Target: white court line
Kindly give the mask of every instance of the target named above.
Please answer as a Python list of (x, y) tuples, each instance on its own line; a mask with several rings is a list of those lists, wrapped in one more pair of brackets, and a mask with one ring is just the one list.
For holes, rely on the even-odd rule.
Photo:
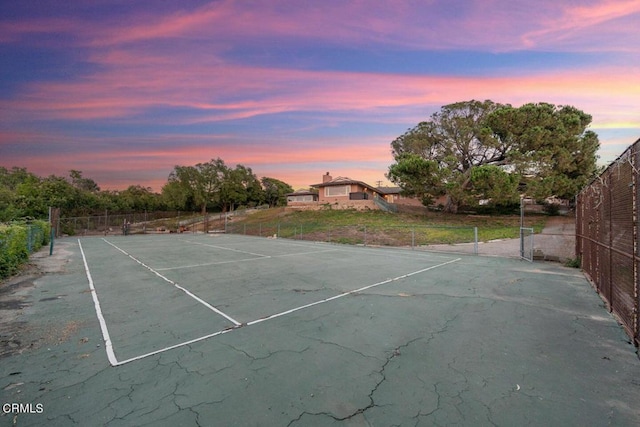
[(340, 294), (332, 297), (321, 300), (279, 313), (249, 322), (245, 325), (249, 326), (292, 313), (304, 309), (334, 300), (373, 288), (379, 286), (395, 281), (399, 280), (437, 268), (462, 260), (458, 258), (443, 263), (406, 274), (357, 289)]
[[(376, 255), (382, 255), (386, 257), (397, 257), (417, 259), (432, 258), (450, 259), (451, 255), (456, 253), (439, 252), (424, 250), (415, 250), (407, 248), (399, 247), (374, 246), (368, 245), (357, 246), (345, 245), (321, 241), (302, 241), (286, 238), (280, 238), (269, 242), (286, 244), (288, 246), (298, 246), (307, 248), (317, 246), (328, 246), (335, 247), (335, 251), (352, 252), (360, 252), (367, 250)], [(256, 239), (264, 240), (267, 238), (254, 236), (234, 235), (229, 234), (235, 238)], [(385, 252), (393, 250), (397, 253), (392, 255), (386, 253), (380, 254), (379, 249), (385, 249)], [(470, 255), (459, 253), (455, 255)]]
[(255, 256), (269, 258), (270, 256), (268, 255), (260, 254), (241, 250), (214, 245), (197, 242), (185, 239), (184, 241), (192, 244), (210, 247), (218, 249), (242, 253)]
[(311, 307), (353, 294), (396, 281), (434, 269), (459, 261), (463, 258), (457, 258), (446, 262), (393, 278), (347, 292), (328, 298), (275, 314), (243, 324), (236, 325), (236, 327), (226, 329), (198, 338), (182, 343), (161, 349), (120, 362), (119, 365), (139, 360), (171, 350), (197, 342), (205, 340), (209, 338), (227, 333), (241, 328), (245, 326), (250, 326), (283, 316)]
[(193, 268), (209, 266), (225, 264), (231, 263), (235, 263), (251, 261), (266, 259), (271, 257), (255, 257), (251, 258), (248, 258), (237, 260), (220, 261), (216, 262), (197, 264), (188, 265), (172, 267), (156, 268), (157, 271), (177, 270), (178, 269)]
[(192, 344), (201, 341), (232, 331), (238, 327), (232, 327), (234, 328), (229, 328), (197, 338), (155, 351), (138, 356), (118, 362), (117, 365), (122, 365), (149, 357), (158, 354), (178, 348)]
[(271, 257), (273, 258), (278, 258), (295, 256), (304, 255), (314, 254), (332, 252), (338, 252), (341, 250), (336, 248), (337, 249), (329, 249), (316, 251), (304, 252), (299, 252), (287, 254), (275, 255)]
[(112, 344), (105, 320), (101, 310), (100, 305), (86, 258), (79, 238), (78, 242), (85, 268), (85, 270), (88, 280), (96, 312), (99, 322), (105, 344), (106, 351), (109, 362), (112, 366), (116, 366), (120, 363), (116, 359)]
[(180, 269), (201, 267), (208, 266), (225, 264), (242, 262), (253, 261), (257, 261), (266, 259), (279, 258), (293, 256), (314, 254), (339, 251), (336, 249), (327, 249), (329, 250), (314, 251), (310, 252), (298, 253), (286, 254), (248, 258), (237, 260), (232, 260), (198, 264), (182, 266), (160, 268), (156, 268), (157, 271), (163, 271)]
[(169, 279), (150, 267), (145, 264), (114, 244), (103, 238), (102, 240), (127, 256), (159, 277), (171, 284), (185, 293), (211, 310), (224, 317), (233, 323), (237, 326), (241, 324), (241, 323), (231, 317), (208, 303), (177, 283)]

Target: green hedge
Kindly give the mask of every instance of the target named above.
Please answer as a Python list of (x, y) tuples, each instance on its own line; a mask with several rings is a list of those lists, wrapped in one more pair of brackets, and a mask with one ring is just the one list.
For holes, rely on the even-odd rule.
[(17, 272), (22, 264), (28, 260), (29, 254), (40, 249), (44, 245), (49, 244), (50, 226), (46, 221), (33, 220), (26, 222), (16, 222), (8, 224), (0, 224), (0, 280), (8, 277)]

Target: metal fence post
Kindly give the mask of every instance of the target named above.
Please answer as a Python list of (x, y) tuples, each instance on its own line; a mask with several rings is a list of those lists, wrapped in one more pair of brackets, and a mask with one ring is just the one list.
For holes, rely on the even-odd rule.
[(32, 234), (32, 227), (31, 225), (27, 225), (27, 247), (29, 255), (31, 252), (32, 254), (33, 249)]
[(55, 227), (51, 227), (50, 236), (50, 241), (49, 256), (51, 256), (53, 252), (54, 244), (54, 239), (56, 234), (56, 230)]
[(524, 237), (523, 233), (524, 221), (524, 197), (521, 196), (520, 201), (520, 257), (524, 259)]
[(413, 251), (415, 247), (415, 227), (412, 227), (411, 230), (412, 238), (412, 240), (411, 247)]
[(478, 228), (476, 227), (474, 227), (474, 255), (478, 255)]

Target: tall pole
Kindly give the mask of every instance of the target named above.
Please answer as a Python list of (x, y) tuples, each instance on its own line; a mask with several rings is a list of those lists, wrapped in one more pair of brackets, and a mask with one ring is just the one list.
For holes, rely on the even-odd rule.
[(524, 196), (521, 196), (520, 211), (520, 257), (524, 259), (524, 240), (523, 236), (524, 218)]

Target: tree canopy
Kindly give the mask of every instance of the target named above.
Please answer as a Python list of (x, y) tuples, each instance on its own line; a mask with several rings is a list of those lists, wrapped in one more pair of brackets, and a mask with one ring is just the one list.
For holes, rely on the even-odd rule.
[(472, 100), (444, 106), (427, 120), (410, 129), (391, 143), (395, 163), (390, 166), (387, 177), (402, 188), (406, 194), (419, 197), (428, 205), (435, 197), (446, 196), (446, 211), (456, 211), (459, 207), (477, 205), (480, 200), (486, 200), (495, 205), (507, 205), (517, 203), (521, 194), (541, 200), (551, 196), (570, 199), (596, 172), (596, 152), (599, 146), (597, 135), (588, 129), (592, 117), (572, 106), (557, 106), (547, 103), (527, 104), (517, 108), (488, 100), (483, 102)]
[(71, 170), (66, 178), (53, 175), (43, 178), (30, 172), (25, 168), (15, 167), (11, 169), (0, 167), (0, 221), (8, 221), (26, 217), (47, 218), (49, 206), (61, 208), (65, 217), (101, 214), (106, 210), (113, 212), (124, 212), (170, 210), (192, 211), (212, 209), (225, 211), (232, 210), (239, 206), (254, 206), (264, 203), (274, 206), (286, 205), (286, 194), (294, 190), (287, 184), (274, 178), (264, 177), (260, 181), (249, 167), (238, 165), (234, 168), (228, 167), (222, 159), (217, 159), (191, 166), (175, 166), (162, 190), (161, 194), (141, 185), (130, 185), (126, 190), (102, 190), (94, 180), (83, 176), (82, 171)]
[(84, 216), (103, 211), (107, 209), (111, 211), (161, 210), (166, 208), (159, 195), (154, 193), (150, 189), (139, 186), (131, 186), (125, 191), (101, 191), (93, 179), (83, 177), (81, 171), (71, 170), (68, 177), (64, 177), (52, 175), (43, 178), (39, 177), (23, 168), (15, 167), (10, 170), (0, 166), (0, 221), (8, 221), (22, 217), (47, 218), (49, 207), (60, 207), (67, 216)]
[(264, 190), (264, 201), (271, 207), (287, 205), (286, 194), (293, 193), (294, 189), (288, 184), (275, 178), (263, 177), (261, 183)]
[(246, 204), (256, 205), (262, 203), (264, 198), (263, 191), (260, 182), (251, 169), (242, 165), (238, 165), (234, 168), (228, 167), (222, 159), (217, 158), (205, 163), (199, 163), (194, 166), (176, 166), (169, 176), (168, 183), (162, 188), (162, 194), (174, 206), (184, 208), (191, 206), (197, 206), (204, 215), (208, 208), (218, 208), (224, 211), (233, 210), (235, 206)]

